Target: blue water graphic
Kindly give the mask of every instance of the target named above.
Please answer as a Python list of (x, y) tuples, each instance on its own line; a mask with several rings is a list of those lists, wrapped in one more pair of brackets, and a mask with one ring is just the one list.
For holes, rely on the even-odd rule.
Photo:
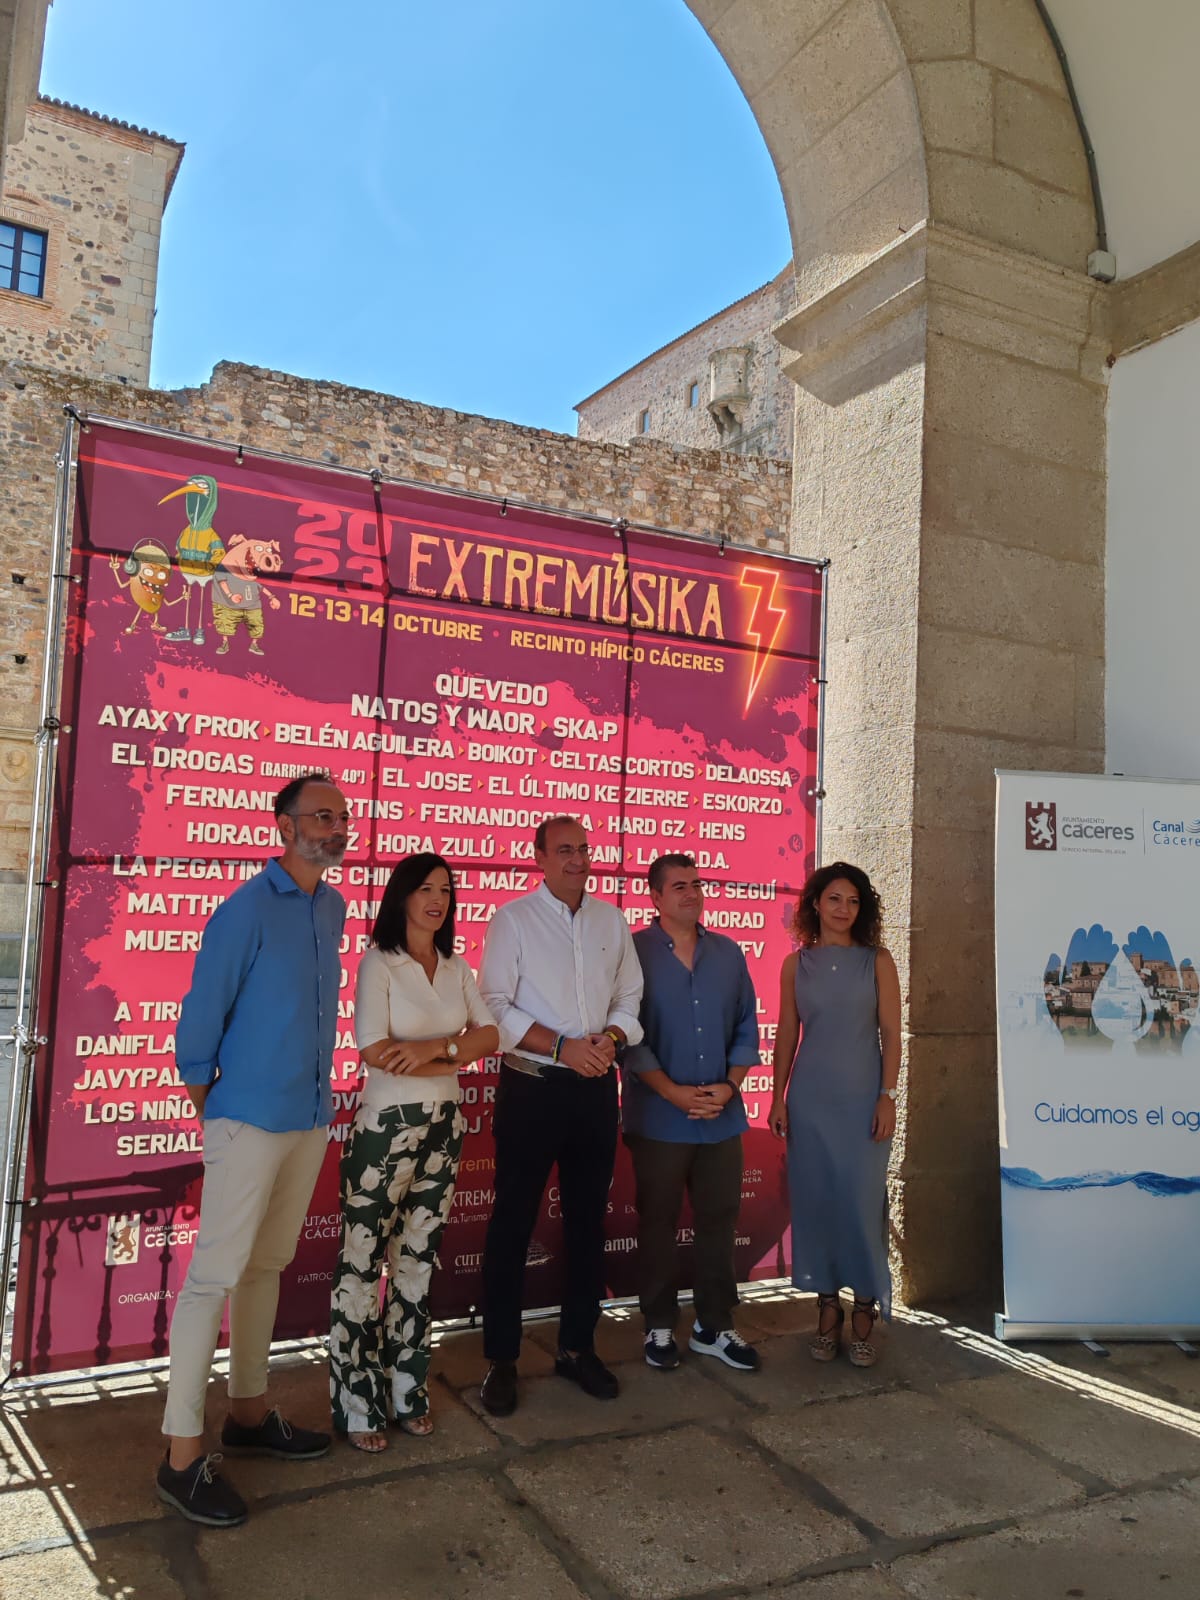
[(1147, 1194), (1158, 1197), (1174, 1197), (1200, 1193), (1200, 1177), (1180, 1177), (1151, 1172), (1126, 1173), (1096, 1172), (1047, 1179), (1027, 1167), (1001, 1168), (1002, 1180), (1013, 1188), (1044, 1191), (1073, 1191), (1096, 1188), (1114, 1188), (1130, 1184)]

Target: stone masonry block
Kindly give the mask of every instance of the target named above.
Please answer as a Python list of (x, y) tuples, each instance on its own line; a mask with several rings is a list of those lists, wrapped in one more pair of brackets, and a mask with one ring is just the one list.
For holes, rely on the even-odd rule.
[(1105, 487), (1102, 468), (1087, 472), (1054, 462), (1032, 460), (1002, 445), (990, 445), (930, 423), (925, 438), (925, 529), (953, 530), (993, 541), (1042, 551), (1045, 555), (1066, 561), (1096, 564), (1104, 559)]
[(931, 530), (924, 536), (921, 566), (922, 620), (939, 625), (1036, 644), (1052, 639), (1065, 648), (1089, 655), (1103, 647), (1105, 590), (1103, 570), (1098, 564), (1069, 562), (985, 540)]
[(1000, 75), (996, 80), (995, 157), (1000, 163), (1020, 170), (1036, 180), (1089, 199), (1090, 181), (1078, 124), (1069, 100)]
[(978, 59), (1013, 76), (1055, 91), (1066, 99), (1066, 89), (1054, 48), (1031, 0), (975, 0), (975, 53)]
[(846, 0), (734, 0), (733, 4), (726, 4), (720, 17), (710, 30), (714, 41), (750, 100), (781, 71), (796, 53), (844, 4)]
[(887, 0), (894, 24), (910, 62), (969, 56), (973, 47), (972, 0)]
[(931, 148), (963, 152), (989, 159), (993, 153), (993, 73), (977, 62), (965, 60), (917, 63), (912, 70), (926, 138)]
[(1075, 742), (1074, 684), (1075, 658), (1065, 650), (996, 639), (928, 625), (922, 628), (917, 684), (922, 724), (1069, 745)]
[(943, 338), (930, 342), (926, 369), (927, 423), (945, 431), (1018, 451), (1024, 455), (1098, 474), (1104, 472), (1104, 429), (1105, 389), (1079, 378)]
[[(792, 228), (797, 236), (820, 232), (820, 227), (871, 191), (924, 148), (908, 70), (899, 71), (844, 116), (817, 144), (784, 167), (779, 176), (790, 206), (794, 194), (805, 215), (819, 224), (808, 229)], [(894, 227), (886, 239), (879, 238), (876, 249), (896, 238)], [(820, 213), (813, 210), (813, 196), (821, 197)]]
[(990, 241), (1083, 272), (1088, 254), (1095, 246), (1095, 225), (1090, 199), (1043, 187), (1019, 172), (951, 152), (931, 151), (927, 160), (931, 215), (935, 220)]

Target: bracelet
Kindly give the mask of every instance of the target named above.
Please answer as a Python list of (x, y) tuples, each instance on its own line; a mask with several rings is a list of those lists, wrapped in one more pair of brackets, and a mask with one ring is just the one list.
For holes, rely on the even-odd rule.
[(617, 1032), (613, 1028), (608, 1028), (603, 1031), (613, 1042), (616, 1049), (619, 1050), (624, 1047), (625, 1042)]
[(559, 1063), (560, 1052), (566, 1038), (565, 1034), (559, 1034), (555, 1040), (551, 1052), (551, 1061), (555, 1064)]

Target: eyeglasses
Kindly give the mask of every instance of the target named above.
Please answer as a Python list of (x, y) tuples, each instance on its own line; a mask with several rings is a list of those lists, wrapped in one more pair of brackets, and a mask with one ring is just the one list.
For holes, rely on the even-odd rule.
[(344, 825), (350, 824), (351, 814), (347, 811), (335, 812), (328, 809), (321, 809), (310, 812), (296, 811), (288, 814), (294, 817), (310, 817), (321, 829), (330, 829), (338, 820)]
[(587, 859), (591, 852), (591, 847), (589, 843), (584, 843), (580, 845), (560, 845), (553, 853), (561, 860), (566, 860), (577, 855)]

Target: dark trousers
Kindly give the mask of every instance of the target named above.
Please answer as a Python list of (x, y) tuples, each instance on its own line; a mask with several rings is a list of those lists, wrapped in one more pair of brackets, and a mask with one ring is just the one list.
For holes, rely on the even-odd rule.
[(743, 1161), (741, 1134), (716, 1143), (696, 1144), (666, 1142), (635, 1136), (627, 1137), (635, 1171), (638, 1218), (637, 1255), (641, 1308), (648, 1328), (674, 1329), (678, 1314), (679, 1276), (677, 1230), (685, 1188), (691, 1203), (694, 1227), (693, 1268), (695, 1318), (704, 1330), (719, 1332), (731, 1328), (738, 1297), (733, 1253), (740, 1205)]
[(541, 1079), (502, 1066), (494, 1120), (495, 1150), (495, 1201), (486, 1236), (483, 1265), (484, 1354), (491, 1361), (516, 1361), (520, 1350), (523, 1283), (528, 1248), (550, 1172), (557, 1164), (565, 1256), (565, 1283), (559, 1325), (559, 1345), (570, 1352), (591, 1349), (605, 1284), (605, 1224), (615, 1157), (618, 1123), (617, 1075), (614, 1069), (602, 1078), (585, 1078), (564, 1068)]

